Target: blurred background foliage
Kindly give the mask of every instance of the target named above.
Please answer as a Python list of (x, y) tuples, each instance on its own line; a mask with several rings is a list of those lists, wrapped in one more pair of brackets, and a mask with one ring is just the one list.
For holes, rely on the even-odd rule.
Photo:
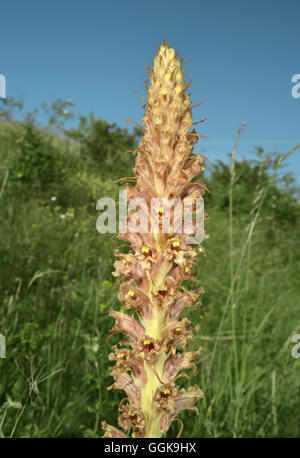
[[(142, 131), (136, 127), (131, 133), (94, 116), (75, 116), (72, 102), (60, 100), (41, 107), (49, 122), (39, 125), (39, 110), (21, 115), (23, 104), (12, 99), (0, 100), (0, 332), (6, 337), (7, 359), (0, 359), (0, 437), (102, 437), (101, 420), (117, 425), (117, 407), (124, 393), (106, 390), (112, 383), (108, 358), (112, 344), (119, 342), (119, 335), (106, 340), (113, 321), (107, 315), (111, 307), (118, 309), (117, 290), (111, 273), (113, 268), (113, 249), (120, 244), (111, 234), (100, 235), (96, 230), (96, 201), (103, 196), (118, 199), (119, 186), (115, 181), (124, 176), (131, 176), (135, 157), (129, 152), (138, 146)], [(255, 159), (208, 163), (204, 181), (210, 192), (205, 195), (205, 204), (209, 217), (205, 227), (210, 237), (204, 243), (206, 255), (199, 258), (196, 273), (206, 292), (199, 307), (185, 313), (193, 322), (195, 337), (189, 348), (204, 347), (193, 382), (199, 384), (205, 395), (199, 406), (199, 415), (181, 414), (184, 425), (183, 437), (243, 437), (300, 436), (300, 361), (291, 357), (291, 337), (300, 331), (299, 305), (300, 281), (300, 215), (299, 192), (290, 174), (284, 174), (278, 155), (267, 153), (257, 146)], [(178, 426), (175, 421), (168, 434), (172, 437), (177, 434)], [(182, 387), (189, 382), (181, 378)]]

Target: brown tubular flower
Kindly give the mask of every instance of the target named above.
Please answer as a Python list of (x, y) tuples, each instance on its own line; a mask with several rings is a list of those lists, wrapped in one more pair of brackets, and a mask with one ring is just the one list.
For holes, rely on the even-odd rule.
[[(201, 287), (187, 292), (181, 283), (185, 280), (196, 281), (192, 273), (196, 255), (204, 250), (200, 244), (192, 245), (187, 243), (188, 233), (179, 229), (174, 220), (179, 211), (174, 205), (170, 213), (173, 218), (169, 232), (162, 230), (164, 213), (167, 208), (164, 199), (183, 202), (184, 198), (195, 199), (203, 196), (206, 189), (198, 175), (204, 172), (203, 158), (193, 153), (193, 148), (200, 136), (193, 129), (191, 106), (181, 62), (173, 49), (163, 41), (156, 54), (152, 71), (148, 69), (151, 85), (147, 87), (148, 99), (143, 120), (145, 133), (138, 148), (134, 171), (136, 186), (125, 185), (129, 201), (135, 198), (143, 199), (150, 210), (153, 199), (160, 199), (156, 212), (159, 230), (131, 231), (136, 222), (136, 212), (129, 210), (127, 218), (127, 229), (117, 237), (131, 243), (131, 252), (125, 254), (116, 249), (114, 253), (119, 259), (115, 263), (114, 276), (120, 277), (121, 283), (119, 298), (123, 303), (122, 309), (125, 313), (111, 311), (110, 315), (116, 320), (111, 333), (121, 332), (125, 339), (120, 350), (116, 345), (109, 359), (116, 362), (111, 374), (115, 380), (111, 388), (123, 389), (126, 394), (119, 407), (119, 426), (134, 437), (158, 438), (165, 434), (173, 421), (180, 420), (177, 416), (183, 409), (196, 410), (195, 404), (203, 395), (199, 387), (191, 386), (187, 389), (176, 386), (176, 380), (181, 376), (190, 377), (181, 370), (192, 369), (196, 371), (195, 360), (201, 350), (193, 352), (178, 352), (178, 348), (184, 349), (193, 336), (188, 318), (178, 319), (183, 310), (196, 304), (197, 299), (203, 291)], [(102, 422), (106, 437), (129, 437), (116, 428)], [(144, 218), (146, 212), (144, 207), (139, 215)], [(192, 219), (192, 229), (196, 228)]]

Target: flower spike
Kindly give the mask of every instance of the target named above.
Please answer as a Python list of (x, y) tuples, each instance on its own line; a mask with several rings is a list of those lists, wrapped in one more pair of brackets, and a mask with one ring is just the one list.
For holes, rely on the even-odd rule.
[[(134, 176), (126, 186), (128, 201), (139, 199), (147, 204), (145, 208), (140, 205), (139, 218), (148, 222), (146, 231), (136, 231), (137, 218), (136, 211), (129, 209), (124, 232), (117, 237), (131, 244), (131, 252), (124, 254), (117, 249), (113, 252), (117, 258), (113, 275), (121, 280), (119, 297), (124, 313), (110, 310), (110, 316), (116, 320), (111, 333), (121, 332), (125, 337), (121, 348), (114, 346), (109, 358), (116, 363), (111, 373), (114, 379), (113, 388), (124, 390), (126, 394), (119, 407), (119, 417), (118, 424), (127, 434), (103, 421), (104, 437), (127, 437), (160, 438), (168, 429), (173, 421), (180, 421), (179, 437), (183, 428), (183, 422), (178, 416), (184, 409), (197, 411), (195, 404), (204, 396), (199, 386), (190, 386), (186, 389), (176, 386), (176, 381), (182, 377), (190, 378), (183, 370), (191, 369), (196, 372), (195, 362), (202, 349), (192, 352), (183, 351), (192, 338), (191, 322), (186, 318), (179, 319), (183, 310), (194, 306), (203, 289), (199, 288), (188, 291), (182, 285), (183, 280), (196, 281), (194, 268), (197, 254), (204, 251), (200, 243), (191, 245), (187, 239), (195, 230), (195, 219), (191, 218), (188, 231), (179, 230), (182, 223), (182, 202), (187, 198), (193, 202), (204, 195), (206, 189), (199, 176), (205, 171), (203, 156), (193, 153), (194, 146), (203, 135), (198, 134), (193, 127), (191, 101), (185, 90), (191, 85), (185, 82), (183, 64), (174, 49), (164, 42), (159, 47), (155, 56), (152, 70), (147, 67), (151, 85), (145, 84), (148, 98), (140, 97), (146, 102), (143, 120), (144, 135), (135, 153), (136, 157)], [(149, 226), (149, 215), (151, 224), (154, 214), (157, 227)], [(166, 232), (165, 225), (168, 212), (170, 217), (170, 223)], [(149, 209), (154, 199), (156, 203), (152, 213)], [(179, 203), (171, 208), (167, 202)]]

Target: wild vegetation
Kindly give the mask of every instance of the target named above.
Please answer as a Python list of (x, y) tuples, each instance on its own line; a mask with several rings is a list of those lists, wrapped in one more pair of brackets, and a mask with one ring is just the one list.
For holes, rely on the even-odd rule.
[[(117, 198), (120, 185), (114, 181), (123, 176), (131, 176), (133, 157), (126, 151), (137, 147), (142, 132), (137, 128), (131, 133), (94, 116), (76, 118), (71, 102), (57, 101), (44, 108), (49, 120), (41, 127), (37, 113), (18, 114), (19, 104), (8, 98), (0, 107), (0, 333), (6, 337), (6, 358), (0, 360), (0, 437), (102, 437), (101, 420), (116, 426), (116, 409), (123, 396), (122, 392), (106, 390), (112, 384), (111, 363), (108, 358), (112, 345), (118, 343), (119, 335), (106, 340), (114, 320), (107, 315), (110, 308), (120, 309), (113, 272), (113, 249), (120, 244), (111, 234), (100, 235), (96, 230), (96, 201), (103, 196)], [(234, 150), (229, 160), (206, 164), (205, 184), (212, 193), (206, 193), (205, 204), (210, 219), (205, 223), (209, 238), (205, 240), (206, 256), (200, 258), (197, 275), (205, 291), (200, 308), (185, 312), (194, 325), (194, 341), (189, 344), (188, 350), (204, 349), (199, 358), (197, 375), (190, 374), (192, 383), (200, 386), (206, 396), (198, 403), (199, 415), (180, 414), (184, 427), (183, 437), (298, 437), (300, 427), (300, 360), (291, 356), (292, 336), (300, 331), (299, 305), (300, 281), (300, 213), (299, 194), (291, 176), (283, 173), (284, 156), (268, 153), (257, 147), (257, 158), (252, 161), (239, 158)], [(179, 424), (173, 423), (168, 434), (176, 437)], [(187, 388), (188, 380), (182, 379), (177, 382)]]

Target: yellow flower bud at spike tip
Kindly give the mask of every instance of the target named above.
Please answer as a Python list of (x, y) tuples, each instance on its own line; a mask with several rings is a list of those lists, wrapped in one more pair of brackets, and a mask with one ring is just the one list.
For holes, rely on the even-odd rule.
[[(193, 148), (199, 139), (193, 127), (191, 105), (181, 61), (175, 51), (164, 41), (159, 47), (155, 56), (152, 69), (148, 69), (150, 87), (146, 83), (147, 99), (143, 121), (145, 128), (144, 136), (135, 152), (136, 160), (134, 170), (135, 185), (127, 188), (130, 199), (144, 199), (152, 216), (152, 198), (156, 201), (155, 214), (158, 229), (145, 233), (133, 232), (119, 233), (118, 238), (130, 244), (130, 262), (125, 268), (121, 262), (116, 262), (114, 276), (119, 276), (120, 291), (119, 298), (122, 303), (121, 312), (110, 310), (109, 315), (115, 319), (111, 334), (122, 333), (122, 349), (115, 348), (109, 359), (116, 362), (111, 374), (115, 381), (109, 389), (125, 390), (126, 402), (120, 403), (118, 422), (120, 429), (103, 422), (104, 437), (117, 438), (159, 438), (165, 434), (174, 420), (180, 420), (179, 416), (183, 410), (196, 410), (195, 404), (202, 398), (203, 394), (199, 387), (180, 388), (176, 383), (178, 376), (190, 377), (183, 371), (192, 369), (195, 374), (195, 361), (201, 350), (185, 352), (185, 348), (192, 338), (192, 328), (188, 319), (179, 316), (182, 311), (195, 305), (203, 290), (199, 288), (187, 291), (181, 283), (188, 279), (187, 273), (195, 262), (198, 250), (186, 241), (191, 234), (176, 232), (174, 227), (168, 232), (163, 228), (168, 212), (163, 199), (175, 199), (181, 203), (186, 196), (195, 199), (204, 195), (205, 189), (200, 177), (204, 170), (202, 156), (193, 153)], [(135, 214), (128, 213), (128, 228), (133, 227)], [(125, 254), (115, 250), (115, 255), (124, 260)]]

